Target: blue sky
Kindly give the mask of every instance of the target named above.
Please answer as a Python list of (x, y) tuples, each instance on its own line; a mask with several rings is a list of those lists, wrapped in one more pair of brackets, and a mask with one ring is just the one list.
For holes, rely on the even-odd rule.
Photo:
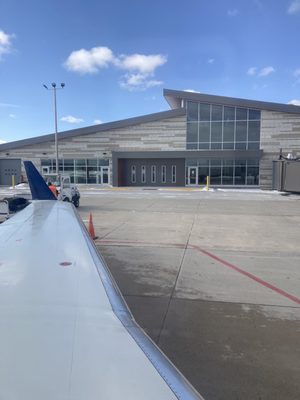
[(0, 143), (51, 133), (54, 129), (54, 120), (52, 92), (46, 90), (42, 84), (65, 82), (65, 88), (57, 92), (58, 108), (58, 127), (60, 131), (152, 113), (170, 109), (162, 95), (162, 89), (190, 90), (219, 95), (285, 103), (300, 103), (300, 57), (299, 48), (300, 26), (300, 0), (184, 0), (97, 0), (0, 0)]

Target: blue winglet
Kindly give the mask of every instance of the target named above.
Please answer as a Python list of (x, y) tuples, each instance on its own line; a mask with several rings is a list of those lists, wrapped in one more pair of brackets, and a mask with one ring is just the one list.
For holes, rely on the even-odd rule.
[(31, 161), (24, 161), (25, 170), (26, 170), (27, 177), (31, 192), (33, 201), (34, 200), (57, 200), (53, 193), (52, 192), (47, 185), (43, 178), (38, 171), (34, 165)]

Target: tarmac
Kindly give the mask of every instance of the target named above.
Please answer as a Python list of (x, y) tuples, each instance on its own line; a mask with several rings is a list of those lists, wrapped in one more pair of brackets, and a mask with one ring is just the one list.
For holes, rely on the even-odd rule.
[(104, 190), (97, 192), (91, 188), (84, 192), (79, 213), (86, 222), (91, 211), (97, 237), (96, 244), (107, 263), (137, 321), (190, 381), (206, 400), (300, 400), (300, 390), (300, 196), (282, 196), (275, 192), (247, 191), (214, 191), (210, 192), (179, 190)]
[(277, 192), (254, 190), (214, 190), (206, 192), (195, 189), (158, 190), (146, 188), (120, 190), (107, 188), (101, 189), (92, 186), (81, 188), (81, 205), (78, 210), (86, 225), (91, 211), (97, 238), (95, 243), (104, 258), (136, 320), (194, 386), (206, 400), (300, 400), (300, 195), (284, 196)]

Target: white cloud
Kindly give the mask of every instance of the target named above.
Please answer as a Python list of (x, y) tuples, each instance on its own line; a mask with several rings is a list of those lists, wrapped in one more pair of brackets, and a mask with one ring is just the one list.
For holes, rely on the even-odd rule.
[(1, 56), (4, 54), (10, 53), (12, 50), (12, 38), (15, 36), (6, 33), (2, 30), (0, 30), (0, 58), (1, 60)]
[(5, 143), (7, 142), (0, 139), (0, 145)]
[(215, 59), (213, 58), (211, 58), (207, 60), (208, 65), (209, 64), (213, 64), (215, 61)]
[(99, 72), (99, 70), (106, 67), (113, 66), (119, 69), (127, 71), (127, 73), (121, 78), (120, 85), (123, 88), (130, 90), (144, 90), (151, 87), (161, 85), (163, 82), (153, 79), (155, 71), (158, 67), (164, 65), (167, 61), (167, 56), (160, 54), (154, 54), (150, 55), (138, 54), (126, 55), (122, 54), (117, 56), (113, 54), (112, 50), (107, 47), (95, 47), (90, 50), (82, 49), (72, 52), (69, 56), (64, 64), (65, 68), (71, 71), (83, 74), (91, 74)]
[(121, 55), (116, 61), (117, 66), (128, 71), (138, 72), (138, 73), (146, 75), (152, 75), (157, 67), (164, 65), (167, 61), (167, 57), (163, 55), (159, 54), (153, 55), (134, 54), (132, 55)]
[(61, 121), (66, 122), (72, 124), (78, 124), (82, 122), (84, 122), (84, 120), (80, 118), (75, 117), (70, 115), (66, 116), (65, 116), (61, 118)]
[(261, 77), (265, 77), (275, 72), (275, 71), (274, 67), (270, 66), (266, 66), (268, 67), (264, 67), (260, 69), (259, 69), (256, 67), (250, 67), (247, 72), (248, 75), (253, 76), (257, 75), (257, 76)]
[(99, 119), (95, 119), (94, 122), (94, 124), (102, 124), (103, 122), (103, 121)]
[(300, 106), (300, 100), (296, 99), (292, 99), (294, 100), (291, 100), (287, 103), (289, 104), (297, 106)]
[(296, 78), (300, 79), (300, 68), (296, 69), (293, 73), (293, 74)]
[(16, 114), (10, 113), (9, 116), (10, 118), (15, 119), (17, 118)]
[(247, 74), (251, 76), (255, 75), (257, 71), (257, 67), (250, 67), (247, 72)]
[(287, 10), (287, 13), (291, 15), (293, 15), (299, 12), (300, 12), (300, 0), (295, 0), (291, 2)]
[(138, 73), (136, 74), (125, 74), (120, 82), (121, 87), (130, 91), (145, 90), (149, 88), (162, 85), (164, 83), (161, 81), (156, 80), (152, 79), (149, 79), (149, 74), (144, 74)]
[(0, 103), (0, 107), (6, 107), (17, 108), (18, 106), (18, 105), (7, 103)]
[(89, 50), (82, 49), (72, 52), (69, 56), (64, 64), (67, 69), (74, 72), (78, 72), (82, 74), (91, 74), (96, 73), (102, 68), (108, 67), (108, 65), (114, 62), (114, 57), (113, 53), (109, 48), (105, 47), (95, 47)]
[(269, 66), (262, 68), (259, 73), (258, 75), (261, 77), (264, 77), (269, 75), (275, 72), (275, 70), (272, 66)]
[(240, 12), (236, 9), (230, 9), (227, 11), (227, 15), (230, 17), (236, 17), (239, 13)]

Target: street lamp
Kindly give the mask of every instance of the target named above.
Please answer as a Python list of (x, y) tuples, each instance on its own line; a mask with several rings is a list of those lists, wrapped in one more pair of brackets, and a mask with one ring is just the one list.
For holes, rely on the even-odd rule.
[(55, 124), (55, 143), (56, 163), (56, 170), (57, 180), (59, 180), (59, 165), (58, 146), (58, 138), (57, 119), (57, 108), (56, 91), (59, 90), (63, 89), (65, 87), (65, 83), (61, 83), (60, 86), (61, 87), (57, 87), (56, 83), (54, 82), (51, 84), (52, 88), (48, 88), (47, 85), (43, 84), (43, 87), (47, 90), (52, 90), (54, 95), (54, 104)]

